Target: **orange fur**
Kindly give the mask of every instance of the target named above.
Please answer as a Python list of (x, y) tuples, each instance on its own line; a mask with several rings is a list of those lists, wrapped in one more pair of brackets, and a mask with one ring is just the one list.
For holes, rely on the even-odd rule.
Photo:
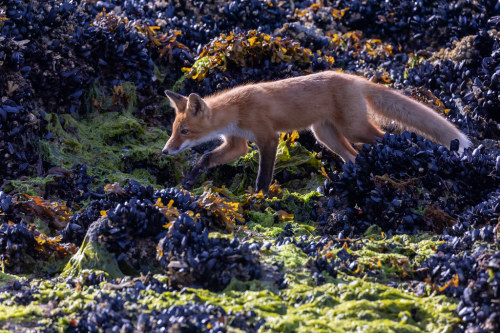
[(404, 127), (412, 129), (426, 137), (449, 147), (451, 140), (459, 139), (461, 150), (472, 145), (467, 137), (448, 121), (429, 108), (389, 88), (372, 83), (362, 77), (331, 71), (271, 82), (245, 85), (221, 92), (203, 99), (195, 94), (191, 94), (188, 98), (168, 91), (166, 93), (176, 111), (172, 135), (163, 149), (164, 153), (174, 154), (221, 135), (226, 141), (223, 145), (200, 160), (196, 167), (198, 171), (231, 161), (246, 152), (247, 140), (255, 141), (260, 151), (259, 174), (257, 178), (257, 188), (266, 191), (271, 181), (279, 133), (295, 130), (311, 129), (318, 140), (345, 160), (354, 162), (357, 153), (350, 144), (355, 142), (372, 143), (384, 134), (372, 120), (378, 118), (394, 120)]

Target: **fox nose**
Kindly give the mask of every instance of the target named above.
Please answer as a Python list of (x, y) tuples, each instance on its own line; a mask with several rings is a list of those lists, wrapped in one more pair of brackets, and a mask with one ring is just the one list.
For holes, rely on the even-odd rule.
[(163, 154), (168, 155), (169, 154), (169, 150), (165, 148), (162, 150), (162, 152)]

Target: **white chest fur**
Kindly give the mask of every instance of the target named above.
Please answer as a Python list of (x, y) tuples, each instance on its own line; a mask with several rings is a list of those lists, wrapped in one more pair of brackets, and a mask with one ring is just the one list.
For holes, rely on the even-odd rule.
[(250, 141), (254, 141), (255, 143), (255, 136), (253, 132), (249, 130), (242, 129), (238, 127), (236, 123), (233, 123), (229, 125), (220, 130), (220, 135), (225, 136), (232, 136), (244, 138)]
[(185, 140), (180, 147), (176, 153), (178, 153), (186, 149), (194, 147), (198, 145), (218, 138), (222, 138), (232, 136), (244, 138), (250, 141), (255, 141), (255, 134), (251, 131), (242, 129), (238, 127), (236, 123), (231, 123), (231, 124), (216, 131), (212, 132), (207, 135), (196, 140)]

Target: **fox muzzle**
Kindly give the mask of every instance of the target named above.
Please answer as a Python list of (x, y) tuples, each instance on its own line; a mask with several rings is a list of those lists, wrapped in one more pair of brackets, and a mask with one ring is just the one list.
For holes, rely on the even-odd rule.
[(189, 140), (185, 140), (179, 147), (171, 148), (167, 148), (167, 145), (163, 148), (162, 153), (165, 154), (170, 155), (174, 155), (178, 154), (191, 147), (190, 142)]

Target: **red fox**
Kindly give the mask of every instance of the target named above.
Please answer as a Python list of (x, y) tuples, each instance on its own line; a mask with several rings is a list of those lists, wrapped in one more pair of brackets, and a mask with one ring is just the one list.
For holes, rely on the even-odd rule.
[(280, 132), (310, 129), (319, 142), (341, 157), (346, 162), (354, 162), (357, 152), (350, 143), (374, 143), (376, 138), (385, 135), (376, 124), (393, 121), (428, 138), (448, 147), (453, 139), (459, 139), (460, 151), (471, 146), (469, 139), (452, 124), (428, 107), (384, 86), (372, 83), (365, 79), (357, 76), (333, 71), (327, 71), (314, 74), (271, 82), (244, 85), (220, 92), (205, 98), (193, 93), (186, 97), (171, 91), (164, 91), (176, 112), (172, 133), (162, 152), (166, 154), (176, 154), (202, 143), (220, 137), (224, 138), (224, 143), (214, 150), (202, 156), (184, 180), (183, 185), (188, 188), (206, 169), (229, 162), (247, 153), (249, 140), (255, 142), (259, 150), (259, 166), (256, 184), (256, 190), (267, 192), (272, 179)]

